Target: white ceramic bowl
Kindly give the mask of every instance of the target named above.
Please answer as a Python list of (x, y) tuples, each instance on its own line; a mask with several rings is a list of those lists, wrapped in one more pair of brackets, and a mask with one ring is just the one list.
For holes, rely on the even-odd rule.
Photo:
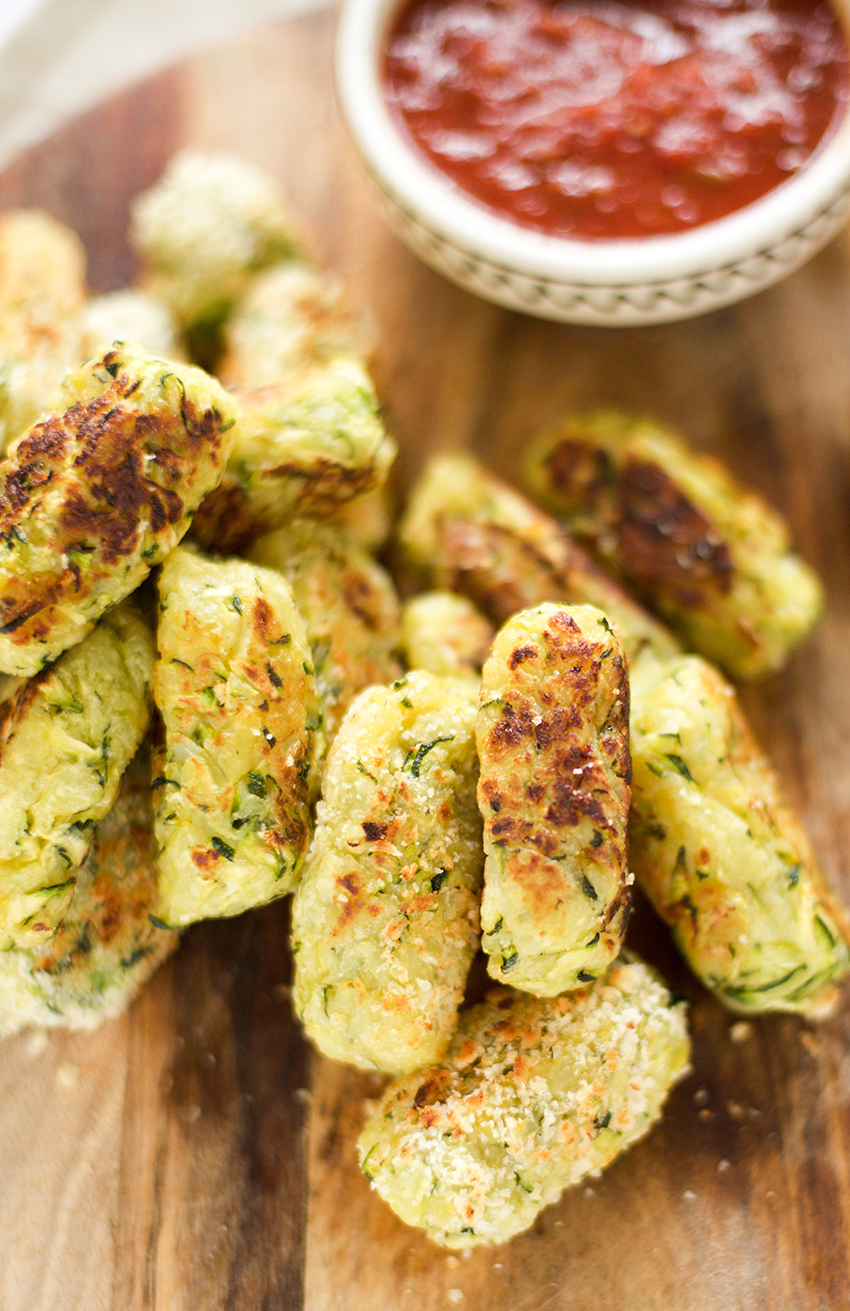
[[(399, 131), (383, 99), (381, 67), (385, 41), (400, 0), (344, 0), (337, 36), (337, 87), (342, 110), (359, 153), (377, 185), (390, 223), (410, 248), (432, 267), (468, 290), (513, 309), (555, 320), (609, 326), (635, 326), (687, 318), (736, 302), (782, 279), (826, 244), (842, 225), (850, 208), (850, 114), (808, 166), (763, 198), (723, 219), (675, 235), (629, 241), (585, 242), (545, 236), (497, 217), (467, 197), (423, 158)], [(850, 0), (834, 0), (834, 6), (850, 28)]]

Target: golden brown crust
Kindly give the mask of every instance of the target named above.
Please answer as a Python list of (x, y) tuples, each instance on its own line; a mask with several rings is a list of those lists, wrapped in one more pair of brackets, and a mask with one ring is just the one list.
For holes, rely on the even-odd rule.
[[(332, 459), (314, 458), (309, 464), (304, 461), (285, 461), (253, 471), (261, 493), (273, 496), (277, 485), (286, 485), (286, 498), (290, 508), (285, 519), (303, 515), (319, 519), (335, 517), (341, 507), (380, 486), (379, 478), (374, 465), (346, 466)], [(264, 515), (256, 509), (251, 493), (237, 477), (227, 470), (219, 485), (205, 499), (193, 520), (193, 536), (207, 548), (226, 553), (242, 552), (256, 536), (277, 526), (280, 516), (273, 513)]]
[(429, 584), (462, 592), (499, 623), (518, 611), (548, 602), (589, 604), (599, 608), (619, 626), (629, 659), (648, 646), (662, 654), (674, 654), (679, 647), (669, 633), (643, 610), (577, 546), (557, 522), (469, 457), (457, 455), (434, 458), (414, 491), (401, 528), (401, 540), (408, 558), (425, 576)]
[(51, 669), (45, 669), (25, 682), (16, 693), (0, 705), (0, 765), (2, 765), (3, 757), (6, 746), (18, 728), (27, 718), (32, 708), (40, 698), (41, 688), (51, 677)]
[[(38, 511), (44, 489), (52, 485), (58, 464), (67, 464), (81, 475), (71, 474), (55, 524), (65, 544), (67, 561), (34, 597), (32, 579), (10, 579), (0, 598), (0, 631), (20, 646), (45, 638), (52, 628), (53, 608), (72, 596), (79, 601), (82, 584), (80, 567), (69, 559), (71, 553), (98, 551), (106, 574), (138, 550), (146, 522), (155, 533), (180, 521), (187, 509), (179, 488), (186, 471), (194, 466), (203, 447), (215, 458), (222, 442), (213, 412), (198, 413), (188, 398), (182, 407), (184, 437), (176, 443), (173, 419), (163, 414), (138, 416), (122, 408), (122, 403), (134, 387), (129, 377), (122, 373), (101, 396), (44, 420), (17, 446), (15, 464), (4, 473), (0, 495), (0, 540), (5, 540)], [(153, 481), (146, 469), (140, 437), (141, 428), (145, 443), (157, 447), (156, 464), (164, 485)]]
[(587, 511), (604, 513), (610, 529), (616, 527), (619, 537), (619, 552), (628, 564), (628, 575), (638, 586), (647, 587), (667, 582), (676, 601), (683, 606), (699, 604), (705, 584), (725, 593), (732, 589), (734, 565), (728, 545), (720, 536), (709, 518), (659, 464), (628, 454), (616, 468), (603, 452), (588, 443), (566, 437), (557, 443), (544, 460), (552, 492), (571, 502), (580, 502)]
[(205, 499), (193, 517), (191, 536), (208, 550), (232, 554), (243, 553), (256, 533), (251, 513), (249, 495), (243, 486), (225, 471), (220, 483)]
[(591, 608), (546, 606), (519, 613), (502, 629), (484, 668), (477, 735), (481, 770), (479, 802), (485, 825), (485, 897), (482, 912), (490, 974), (525, 990), (548, 996), (587, 981), (607, 965), (619, 949), (627, 913), (626, 828), (629, 800), (630, 759), (628, 743), (629, 689), (620, 638), (600, 613)]
[(290, 376), (255, 390), (233, 393), (240, 410), (233, 451), (219, 488), (211, 493), (194, 522), (194, 533), (203, 544), (220, 552), (241, 549), (252, 538), (279, 527), (298, 515), (320, 518), (333, 517), (346, 504), (383, 484), (396, 451), (382, 424), (373, 385), (357, 359), (346, 355), (310, 364)]
[(553, 539), (551, 552), (540, 550), (533, 543), (517, 538), (512, 531), (497, 524), (453, 519), (447, 516), (444, 522), (442, 538), (448, 570), (453, 588), (467, 595), (502, 623), (518, 610), (539, 603), (544, 592), (570, 594), (570, 574), (578, 566), (588, 566), (593, 574), (599, 573), (563, 533)]
[(599, 411), (569, 417), (531, 449), (526, 470), (529, 487), (604, 564), (678, 629), (687, 648), (701, 652), (738, 677), (757, 676), (782, 665), (790, 647), (807, 634), (818, 617), (822, 600), (818, 579), (791, 550), (787, 526), (779, 515), (756, 496), (739, 487), (720, 463), (693, 453), (676, 433), (652, 421), (613, 411)]
[(223, 392), (196, 369), (174, 372), (169, 365), (116, 348), (70, 377), (66, 388), (79, 398), (63, 413), (53, 414), (30, 429), (0, 468), (0, 629), (3, 666), (10, 672), (31, 672), (82, 637), (105, 608), (130, 592), (183, 534), (194, 509), (225, 463), (230, 439), (223, 436), (230, 420), (215, 405), (228, 405)]

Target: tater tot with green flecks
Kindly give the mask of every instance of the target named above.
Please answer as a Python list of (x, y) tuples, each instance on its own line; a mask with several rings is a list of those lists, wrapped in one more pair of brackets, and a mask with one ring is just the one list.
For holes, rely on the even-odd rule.
[(234, 413), (226, 392), (204, 372), (189, 365), (168, 364), (121, 345), (70, 373), (62, 386), (65, 409), (35, 424), (0, 466), (0, 671), (29, 676), (86, 636), (103, 613), (135, 589), (185, 534), (195, 508), (220, 478), (229, 453)]
[(629, 659), (648, 648), (661, 655), (674, 654), (679, 648), (674, 638), (634, 602), (577, 547), (557, 522), (465, 454), (453, 454), (432, 458), (413, 491), (401, 524), (400, 541), (407, 560), (430, 586), (454, 590), (469, 596), (488, 616), (501, 624), (517, 611), (547, 602), (597, 605), (618, 627)]
[(219, 375), (228, 387), (249, 391), (277, 384), (308, 366), (326, 363), (339, 354), (360, 353), (361, 341), (345, 299), (341, 283), (332, 273), (295, 261), (279, 265), (256, 276), (224, 329), (225, 351), (218, 368)]
[(405, 602), (402, 611), (402, 647), (408, 667), (428, 670), (439, 675), (474, 675), (479, 673), (490, 649), (494, 634), (493, 626), (468, 598), (449, 591), (430, 591), (418, 595)]
[(331, 743), (353, 698), (368, 685), (389, 683), (402, 672), (394, 653), (399, 643), (399, 603), (390, 577), (383, 568), (334, 524), (301, 519), (254, 542), (248, 556), (262, 565), (279, 570), (288, 580), (309, 637), (318, 691), (324, 705), (326, 742)]
[(302, 239), (272, 178), (252, 164), (227, 153), (184, 150), (173, 157), (159, 182), (132, 202), (130, 241), (143, 262), (145, 288), (168, 303), (182, 328), (218, 323), (247, 288), (254, 274), (279, 261), (294, 257)]
[(634, 669), (632, 713), (633, 803), (630, 831), (630, 860), (641, 888), (672, 929), (680, 949), (697, 977), (728, 1006), (739, 1011), (794, 1011), (814, 1016), (828, 1011), (837, 994), (834, 985), (850, 968), (850, 930), (843, 907), (829, 890), (798, 821), (782, 799), (775, 773), (757, 748), (734, 693), (719, 673), (698, 656), (685, 656), (669, 662), (663, 671)]
[(544, 1000), (497, 989), (465, 1014), (442, 1063), (391, 1082), (366, 1122), (358, 1142), (361, 1167), (382, 1198), (405, 1223), (421, 1228), (436, 1243), (454, 1249), (501, 1243), (530, 1227), (543, 1208), (557, 1201), (563, 1190), (604, 1168), (655, 1124), (671, 1089), (688, 1071), (689, 1047), (684, 1004), (675, 1004), (659, 977), (643, 963), (617, 961), (600, 981), (567, 995)]
[(607, 619), (594, 607), (549, 605), (517, 613), (498, 633), (483, 671), (476, 734), (480, 765), (479, 806), (484, 818), (485, 869), (482, 908), (482, 941), (491, 977), (537, 995), (550, 996), (575, 988), (599, 976), (619, 952), (628, 916), (627, 826), (629, 807), (629, 685), (621, 639)]
[(154, 923), (150, 917), (156, 906), (158, 871), (153, 825), (149, 753), (143, 751), (130, 763), (114, 806), (96, 827), (90, 853), (78, 870), (72, 900), (59, 929), (38, 949), (0, 951), (0, 1037), (29, 1025), (91, 1028), (123, 1012), (162, 961), (177, 947), (178, 935)]
[(294, 1004), (309, 1036), (325, 1055), (362, 1068), (397, 1073), (417, 1068), (440, 1057), (454, 1031), (468, 971), (478, 943), (478, 904), (482, 863), (481, 826), (475, 800), (477, 769), (474, 738), (475, 704), (471, 690), (420, 670), (387, 687), (368, 688), (351, 705), (328, 756), (315, 837), (293, 905)]
[(306, 632), (285, 579), (275, 572), (241, 560), (211, 561), (181, 546), (171, 554), (160, 574), (159, 654), (155, 675), (155, 698), (164, 723), (165, 744), (155, 757), (156, 832), (160, 850), (160, 895), (158, 917), (173, 927), (204, 918), (236, 915), (290, 892), (297, 882), (312, 832), (311, 806), (317, 794), (322, 718)]
[(112, 610), (86, 639), (21, 687), (0, 708), (0, 950), (12, 944), (31, 945), (47, 939), (64, 916), (73, 896), (77, 870), (88, 854), (95, 825), (106, 815), (115, 800), (123, 772), (144, 738), (150, 720), (150, 688), (154, 659), (153, 636), (132, 601)]
[(663, 615), (681, 637), (687, 649), (701, 652), (738, 678), (761, 676), (783, 665), (790, 649), (810, 632), (822, 609), (822, 589), (814, 573), (791, 551), (787, 523), (759, 497), (742, 489), (717, 461), (692, 453), (676, 433), (652, 421), (611, 410), (569, 417), (537, 442), (526, 465), (529, 487), (552, 512), (562, 515), (571, 533), (594, 551), (598, 559)]
[(90, 298), (84, 308), (85, 348), (83, 353), (87, 356), (102, 354), (117, 342), (131, 342), (153, 355), (165, 360), (186, 358), (173, 316), (164, 302), (138, 289), (129, 288)]
[(297, 515), (320, 518), (331, 517), (353, 499), (383, 485), (397, 448), (384, 429), (372, 381), (355, 358), (340, 356), (329, 362), (311, 367), (280, 384), (237, 396), (239, 415), (232, 454), (220, 485), (208, 496), (194, 522), (193, 532), (203, 544), (220, 551), (241, 550), (252, 537), (273, 530)]
[(84, 298), (85, 256), (77, 235), (39, 210), (19, 210), (0, 215), (0, 452), (53, 404), (66, 371), (80, 362), (84, 355), (82, 312)]

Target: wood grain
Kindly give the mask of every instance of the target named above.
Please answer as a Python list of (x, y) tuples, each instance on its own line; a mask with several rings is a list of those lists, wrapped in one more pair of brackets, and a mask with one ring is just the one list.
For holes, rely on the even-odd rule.
[[(742, 1044), (730, 1040), (731, 1019), (689, 980), (650, 911), (639, 908), (633, 932), (640, 945), (693, 1000), (694, 1074), (676, 1091), (662, 1125), (598, 1180), (572, 1192), (511, 1245), (460, 1259), (441, 1252), (393, 1219), (357, 1171), (354, 1142), (372, 1080), (309, 1055), (289, 1015), (285, 908), (278, 906), (240, 920), (194, 928), (127, 1016), (92, 1035), (23, 1035), (0, 1046), (0, 1306), (3, 1311), (211, 1311), (256, 1308), (317, 1311), (435, 1311), (453, 1306), (511, 1311), (774, 1311), (838, 1311), (850, 1305), (850, 1025), (847, 1011), (818, 1028), (787, 1017), (758, 1021)], [(408, 484), (428, 451), (467, 444), (509, 475), (528, 436), (571, 406), (607, 402), (645, 408), (682, 427), (699, 447), (715, 451), (787, 512), (802, 550), (826, 578), (830, 613), (818, 636), (777, 676), (743, 694), (749, 711), (806, 820), (831, 878), (850, 900), (850, 250), (844, 237), (787, 282), (738, 307), (683, 325), (627, 331), (561, 327), (501, 311), (454, 288), (416, 262), (389, 233), (338, 122), (330, 75), (331, 19), (319, 16), (279, 25), (202, 56), (108, 104), (25, 157), (0, 178), (0, 205), (41, 203), (83, 233), (96, 290), (121, 285), (133, 268), (124, 238), (127, 203), (180, 144), (233, 148), (271, 169), (315, 230), (322, 255), (345, 275), (377, 326), (381, 388), (388, 420), (401, 445), (400, 482)]]

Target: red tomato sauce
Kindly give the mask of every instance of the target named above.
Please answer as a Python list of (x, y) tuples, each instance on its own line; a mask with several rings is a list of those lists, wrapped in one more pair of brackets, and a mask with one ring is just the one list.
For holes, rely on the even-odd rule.
[(848, 48), (833, 9), (811, 0), (533, 0), (413, 0), (401, 12), (388, 41), (384, 90), (391, 109), (417, 148), (461, 190), (503, 218), (550, 235), (595, 240), (645, 237), (681, 231), (716, 220), (753, 202), (803, 168), (841, 120), (848, 97)]

